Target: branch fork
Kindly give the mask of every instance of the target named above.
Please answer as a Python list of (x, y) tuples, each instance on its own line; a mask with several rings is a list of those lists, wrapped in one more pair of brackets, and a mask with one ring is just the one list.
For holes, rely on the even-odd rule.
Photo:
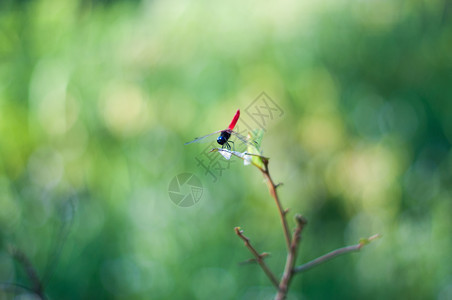
[(272, 179), (269, 172), (268, 165), (269, 159), (264, 157), (260, 157), (261, 160), (259, 164), (253, 163), (262, 173), (267, 183), (270, 194), (274, 200), (280, 217), (287, 250), (287, 257), (283, 273), (279, 282), (274, 274), (264, 262), (265, 252), (261, 254), (251, 245), (249, 238), (243, 235), (243, 231), (239, 227), (235, 227), (235, 233), (244, 241), (245, 245), (255, 258), (248, 261), (256, 261), (270, 280), (277, 290), (276, 300), (281, 300), (286, 299), (291, 281), (294, 275), (301, 273), (332, 259), (340, 255), (360, 250), (364, 246), (381, 236), (377, 234), (366, 239), (361, 239), (358, 244), (334, 250), (309, 262), (299, 266), (295, 267), (299, 246), (302, 236), (303, 229), (307, 223), (306, 219), (300, 215), (295, 216), (296, 225), (292, 235), (290, 233), (287, 217), (290, 209), (283, 209), (282, 205), (277, 193), (277, 189), (282, 183), (275, 184)]

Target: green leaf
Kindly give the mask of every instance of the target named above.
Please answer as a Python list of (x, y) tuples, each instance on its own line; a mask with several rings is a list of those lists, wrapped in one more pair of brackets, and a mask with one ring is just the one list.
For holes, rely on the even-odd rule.
[(254, 155), (250, 156), (246, 156), (248, 157), (244, 158), (254, 165), (261, 169), (264, 169), (265, 165), (263, 160), (261, 148), (262, 138), (263, 140), (264, 131), (261, 129), (258, 129), (254, 130), (248, 134), (248, 139), (254, 143), (248, 145), (247, 149), (247, 153), (252, 154)]

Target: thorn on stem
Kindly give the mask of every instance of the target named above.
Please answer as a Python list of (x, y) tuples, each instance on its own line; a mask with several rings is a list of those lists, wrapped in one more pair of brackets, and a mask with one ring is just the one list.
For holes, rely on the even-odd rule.
[(283, 183), (279, 183), (275, 185), (275, 188), (277, 188), (283, 185)]
[(256, 263), (258, 261), (254, 258), (253, 258), (246, 260), (238, 263), (238, 265), (244, 265)]
[[(248, 264), (256, 263), (258, 262), (256, 258), (253, 258), (249, 259), (245, 261), (239, 263), (239, 265), (243, 265)], [(264, 252), (258, 256), (262, 260), (268, 256), (270, 255), (270, 253)]]

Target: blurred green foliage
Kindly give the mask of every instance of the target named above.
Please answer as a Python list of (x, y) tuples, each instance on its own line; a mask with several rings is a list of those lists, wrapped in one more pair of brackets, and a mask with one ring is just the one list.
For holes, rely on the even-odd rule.
[[(9, 244), (23, 250), (45, 281), (45, 293), (53, 299), (270, 299), (275, 292), (258, 266), (237, 264), (251, 257), (232, 229), (240, 225), (259, 250), (273, 253), (266, 261), (279, 277), (285, 257), (284, 242), (276, 210), (258, 171), (234, 162), (215, 184), (194, 159), (206, 146), (182, 144), (192, 138), (224, 127), (237, 109), (246, 107), (264, 90), (284, 111), (283, 117), (269, 126), (263, 142), (274, 180), (285, 182), (280, 191), (284, 205), (308, 218), (301, 246), (299, 262), (305, 262), (337, 247), (357, 243), (359, 239), (380, 232), (384, 237), (358, 253), (344, 256), (294, 278), (289, 299), (452, 299), (452, 204), (451, 199), (452, 175), (452, 34), (451, 7), (449, 1), (289, 1), (276, 2), (240, 1), (214, 2), (140, 1), (2, 1), (0, 13), (0, 281), (30, 285), (28, 277), (7, 251)], [(175, 175), (185, 172), (197, 174), (205, 186), (203, 197), (196, 205), (186, 208), (175, 206), (168, 197), (168, 184)], [(3, 291), (0, 298), (10, 299), (26, 291)]]

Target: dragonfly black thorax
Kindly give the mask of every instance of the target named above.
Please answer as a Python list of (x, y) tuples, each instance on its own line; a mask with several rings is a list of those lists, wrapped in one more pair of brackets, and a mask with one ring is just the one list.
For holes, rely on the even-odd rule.
[(223, 131), (222, 131), (220, 135), (217, 139), (217, 143), (221, 145), (224, 145), (226, 143), (227, 146), (229, 144), (227, 143), (231, 135), (231, 133), (229, 131), (225, 130)]

